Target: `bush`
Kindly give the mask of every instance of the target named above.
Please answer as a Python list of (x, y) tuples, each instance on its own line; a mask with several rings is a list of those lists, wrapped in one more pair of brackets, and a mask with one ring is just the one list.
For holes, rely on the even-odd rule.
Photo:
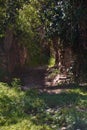
[[(30, 90), (26, 92), (20, 91), (18, 91), (18, 88), (14, 86), (15, 87), (10, 88), (7, 84), (1, 83), (0, 84), (0, 130), (22, 130), (20, 129), (27, 130), (34, 130), (32, 129), (39, 130), (51, 130), (49, 126), (44, 124), (42, 126), (39, 122), (37, 126), (32, 120), (32, 118), (37, 117), (33, 115), (37, 114), (36, 113), (37, 110), (37, 113), (43, 111), (44, 107), (45, 107), (45, 105), (44, 101), (39, 98), (38, 99), (38, 94), (36, 90)], [(26, 110), (26, 114), (25, 112)]]
[(24, 109), (26, 113), (36, 114), (36, 113), (44, 111), (44, 110), (46, 106), (46, 105), (44, 101), (45, 100), (43, 100), (38, 97), (38, 93), (37, 90), (35, 90), (31, 89), (27, 91), (23, 99), (24, 105)]
[(11, 83), (12, 88), (13, 87), (17, 87), (17, 88), (21, 87), (21, 83), (22, 84), (20, 79), (18, 78), (13, 78), (12, 82)]

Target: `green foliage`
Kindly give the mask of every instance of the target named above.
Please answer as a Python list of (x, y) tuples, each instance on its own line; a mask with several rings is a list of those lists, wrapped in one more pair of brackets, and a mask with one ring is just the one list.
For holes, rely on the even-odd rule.
[(18, 23), (22, 31), (28, 32), (29, 33), (29, 31), (32, 31), (32, 32), (30, 32), (32, 35), (33, 32), (34, 30), (32, 29), (36, 29), (40, 24), (39, 18), (38, 15), (37, 9), (33, 2), (30, 2), (28, 5), (24, 4), (23, 9), (20, 9), (19, 11), (19, 15), (18, 22), (20, 23)]
[(21, 83), (20, 79), (16, 78), (13, 78), (11, 84), (12, 87), (17, 87), (17, 88), (21, 87)]
[(3, 0), (4, 1), (0, 0), (0, 40), (1, 44), (3, 42), (1, 41), (4, 36), (4, 21), (6, 12), (5, 5), (5, 1)]
[(0, 130), (21, 130), (21, 128), (27, 130), (34, 130), (32, 129), (39, 130), (54, 130), (61, 129), (61, 127), (66, 127), (67, 130), (72, 130), (77, 129), (86, 130), (87, 126), (87, 114), (86, 110), (87, 106), (87, 92), (85, 92), (81, 89), (74, 89), (70, 90), (67, 92), (56, 95), (52, 94), (48, 94), (44, 93), (43, 94), (39, 94), (38, 91), (31, 89), (25, 92), (24, 92), (20, 90), (16, 86), (11, 88), (7, 84), (1, 83), (0, 84)]
[(50, 57), (49, 60), (49, 65), (47, 66), (51, 67), (55, 65), (55, 58), (54, 57)]
[(79, 89), (72, 89), (70, 90), (69, 91), (65, 93), (61, 93), (57, 95), (53, 94), (49, 94), (43, 93), (45, 94), (41, 95), (41, 98), (44, 99), (48, 107), (47, 112), (47, 116), (45, 115), (46, 120), (43, 121), (45, 121), (49, 123), (50, 123), (51, 120), (51, 127), (55, 127), (53, 128), (58, 129), (60, 127), (66, 127), (67, 130), (73, 130), (78, 128), (79, 129), (86, 130), (87, 126), (87, 114), (86, 110), (87, 104), (87, 92), (84, 93), (83, 90)]
[(19, 0), (11, 1), (13, 0), (8, 0), (5, 2), (6, 8), (6, 18), (5, 22), (6, 26), (9, 25), (13, 25), (13, 27), (16, 23), (16, 20), (19, 14), (19, 8), (20, 10), (23, 6), (23, 5), (28, 3), (30, 1), (28, 0)]
[(27, 113), (33, 114), (37, 114), (39, 112), (43, 112), (45, 108), (45, 104), (43, 100), (40, 100), (39, 96), (38, 98), (38, 94), (37, 91), (36, 91), (32, 89), (27, 91), (25, 96), (23, 100), (24, 104), (24, 111)]
[[(16, 34), (19, 40), (19, 43), (26, 47), (28, 51), (27, 50), (28, 54), (28, 57), (26, 63), (29, 66), (35, 66), (40, 65), (46, 62), (47, 63), (46, 57), (45, 54), (42, 54), (43, 49), (41, 44), (40, 41), (39, 32), (38, 30), (41, 25), (40, 18), (39, 20), (38, 10), (39, 6), (38, 1), (34, 0), (32, 2), (31, 0), (29, 4), (24, 4), (22, 9), (19, 10), (19, 15), (17, 20), (16, 33), (18, 34)], [(43, 62), (42, 60), (43, 58)]]
[(16, 29), (17, 23), (17, 19), (19, 15), (19, 10), (22, 9), (22, 8), (24, 4), (28, 4), (29, 2), (29, 0), (14, 0), (16, 1), (8, 0), (2, 0), (4, 1), (0, 0), (0, 40), (3, 40), (1, 38), (5, 36), (5, 30), (8, 28), (12, 28), (13, 29), (14, 27), (14, 32), (16, 32), (15, 27)]
[[(42, 103), (44, 102), (37, 97), (37, 92), (33, 90), (30, 90), (27, 92), (18, 91), (20, 90), (16, 87), (18, 86), (16, 86), (12, 88), (10, 88), (7, 84), (1, 83), (0, 84), (0, 130), (13, 130), (11, 129), (15, 130), (18, 129), (16, 130), (21, 130), (21, 128), (25, 129), (26, 130), (30, 130), (34, 129), (37, 130), (41, 130), (45, 128), (46, 130), (50, 130), (49, 126), (43, 124), (43, 126), (42, 126), (39, 124), (37, 125), (31, 121), (33, 120), (31, 119), (32, 115), (31, 116), (32, 112), (34, 115), (36, 111), (37, 110), (35, 109), (40, 110), (40, 111), (37, 112), (40, 112), (41, 110), (41, 107), (42, 109), (44, 103)], [(26, 108), (28, 109), (27, 113), (25, 112)]]
[(71, 43), (71, 45), (74, 44), (74, 47), (77, 43), (77, 40), (80, 35), (79, 33), (80, 33), (79, 25), (83, 25), (82, 22), (83, 19), (84, 22), (83, 23), (86, 23), (87, 22), (87, 18), (85, 17), (86, 15), (87, 10), (85, 6), (85, 2), (82, 0), (82, 2), (81, 3), (77, 1), (73, 1), (73, 2), (69, 0), (63, 0), (65, 1), (61, 0), (58, 1), (54, 0), (47, 0), (49, 1), (45, 1), (41, 3), (40, 16), (41, 20), (44, 25), (46, 32), (47, 37), (50, 37), (51, 39), (55, 37), (59, 37), (61, 40), (63, 45), (65, 46), (69, 46)]

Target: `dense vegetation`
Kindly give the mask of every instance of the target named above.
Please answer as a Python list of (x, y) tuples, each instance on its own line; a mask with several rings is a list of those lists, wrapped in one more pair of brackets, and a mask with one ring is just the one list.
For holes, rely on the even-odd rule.
[[(0, 0), (0, 130), (60, 130), (64, 129), (69, 130), (87, 130), (87, 67), (87, 0)], [(43, 67), (48, 73), (44, 73), (41, 76), (40, 71), (33, 72), (34, 78), (37, 80), (39, 74), (39, 80), (44, 77), (44, 83), (47, 77), (50, 81), (57, 76), (63, 75), (65, 79), (64, 82), (59, 82), (56, 87), (62, 91), (58, 94), (54, 93), (49, 93), (42, 91), (44, 90), (39, 91), (34, 88), (32, 88), (33, 84), (28, 84), (31, 89), (23, 91), (25, 86), (28, 89), (28, 85), (24, 86), (25, 85), (23, 81), (26, 76), (31, 74), (32, 67), (36, 67), (38, 66)], [(71, 82), (76, 85), (72, 87), (70, 85)], [(21, 77), (22, 81), (22, 85), (21, 83), (18, 77)], [(67, 83), (69, 85), (68, 89), (65, 88)], [(66, 79), (69, 79), (68, 83)], [(62, 83), (62, 89), (60, 87)], [(44, 86), (41, 86), (42, 90)], [(14, 76), (16, 78), (13, 80)], [(31, 70), (29, 71), (29, 67)], [(30, 77), (32, 82), (32, 78)]]
[(87, 92), (85, 92), (85, 88), (79, 88), (81, 89), (75, 88), (61, 93), (57, 95), (54, 94), (40, 93), (39, 94), (37, 90), (31, 90), (33, 89), (23, 92), (25, 91), (21, 91), (18, 80), (17, 82), (12, 82), (12, 84), (13, 85), (9, 86), (6, 84), (0, 83), (0, 130), (22, 130), (20, 129), (27, 130), (34, 130), (32, 129), (39, 130), (56, 130), (60, 129), (64, 127), (68, 130), (75, 130), (77, 129), (86, 130), (87, 126)]
[[(13, 73), (12, 72), (15, 68), (19, 66), (23, 67), (23, 65), (37, 65), (48, 64), (51, 57), (55, 57), (55, 63), (60, 70), (62, 72), (66, 70), (71, 67), (73, 67), (72, 72), (74, 75), (74, 77), (79, 79), (86, 76), (87, 62), (87, 42), (86, 38), (87, 34), (87, 20), (86, 13), (87, 15), (87, 10), (86, 6), (87, 2), (82, 0), (80, 1), (76, 0), (70, 1), (72, 0), (46, 0), (48, 1), (42, 0), (18, 0), (14, 1), (10, 0), (3, 0), (5, 1), (0, 0), (0, 40), (0, 44), (1, 48), (5, 50), (5, 55), (7, 55), (6, 64), (7, 69), (9, 73)], [(65, 54), (66, 52), (66, 48), (70, 48), (72, 55), (75, 58), (72, 58), (72, 62), (69, 67), (67, 67)], [(15, 59), (15, 63), (13, 68), (9, 69), (9, 67), (12, 61), (11, 60), (11, 56), (9, 55), (14, 55), (14, 54), (18, 53), (19, 60), (18, 61), (16, 57)], [(18, 52), (11, 53), (11, 49), (15, 50), (16, 47), (18, 49)], [(25, 55), (26, 52), (26, 57)]]

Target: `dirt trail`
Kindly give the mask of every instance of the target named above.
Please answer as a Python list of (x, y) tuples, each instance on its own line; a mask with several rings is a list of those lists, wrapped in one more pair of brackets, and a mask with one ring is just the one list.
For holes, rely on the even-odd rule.
[[(36, 67), (38, 68), (33, 68), (29, 69), (24, 73), (23, 74), (22, 78), (24, 86), (23, 84), (22, 89), (26, 90), (30, 88), (37, 88), (41, 90), (42, 91), (44, 91), (50, 93), (61, 93), (59, 92), (63, 91), (67, 90), (67, 87), (65, 85), (59, 86), (57, 84), (59, 81), (61, 77), (61, 75), (55, 76), (55, 78), (48, 78), (52, 70), (50, 72), (49, 69), (46, 67)], [(57, 82), (54, 81), (58, 80), (57, 81)], [(62, 76), (63, 78), (63, 75)]]
[(45, 67), (39, 67), (35, 68), (32, 68), (28, 70), (28, 71), (23, 74), (23, 81), (25, 86), (30, 87), (42, 87), (40, 86), (44, 87), (45, 85), (45, 81), (46, 83), (45, 79), (47, 72), (47, 68)]

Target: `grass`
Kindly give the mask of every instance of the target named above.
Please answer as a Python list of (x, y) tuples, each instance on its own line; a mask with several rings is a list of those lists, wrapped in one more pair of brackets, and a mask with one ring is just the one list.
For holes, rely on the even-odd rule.
[(87, 97), (87, 92), (82, 92), (84, 91), (79, 88), (77, 88), (75, 89), (67, 90), (67, 92), (63, 92), (59, 94), (53, 94), (43, 93), (41, 96), (41, 98), (45, 100), (45, 101), (48, 105), (50, 107), (65, 106), (72, 104), (73, 105), (78, 105), (76, 104), (81, 103), (79, 102), (83, 100), (86, 101)]
[(43, 94), (38, 93), (38, 91), (32, 89), (25, 92), (23, 91), (21, 91), (20, 86), (17, 86), (17, 83), (12, 86), (13, 87), (6, 85), (8, 84), (0, 83), (0, 130), (61, 130), (62, 127), (64, 127), (68, 130), (75, 130), (77, 129), (86, 130), (87, 126), (87, 91), (83, 88), (81, 88), (71, 89), (65, 92), (59, 94), (55, 94), (41, 93)]
[(55, 124), (59, 124), (59, 126), (67, 126), (67, 130), (74, 130), (78, 129), (85, 130), (87, 129), (87, 92), (85, 88), (75, 88), (77, 89), (73, 88), (75, 89), (70, 89), (65, 92), (63, 92), (59, 94), (51, 94), (43, 93), (41, 96), (42, 99), (44, 100), (48, 107), (50, 111), (50, 113), (53, 111), (52, 115), (55, 121)]
[[(32, 95), (28, 95), (28, 91), (26, 94), (26, 92), (22, 92), (19, 88), (13, 87), (15, 88), (11, 88), (6, 84), (0, 83), (0, 130), (31, 130), (35, 129), (36, 130), (43, 130), (44, 127), (47, 130), (49, 130), (49, 127), (44, 125), (45, 124), (41, 125), (38, 124), (37, 126), (36, 124), (32, 122), (32, 111), (33, 110), (35, 109), (35, 112), (37, 107), (41, 107), (39, 105), (39, 101), (42, 106), (42, 104), (38, 98), (39, 97), (33, 97), (32, 99)], [(35, 98), (35, 102), (33, 102), (34, 100)], [(29, 103), (30, 100), (30, 105)], [(35, 106), (32, 105), (37, 105)], [(28, 100), (29, 98), (29, 102)], [(37, 104), (36, 102), (37, 100)], [(31, 110), (29, 109), (33, 109)], [(29, 114), (28, 112), (29, 110)]]
[(54, 57), (50, 57), (48, 65), (48, 67), (53, 67), (55, 64), (55, 58)]

